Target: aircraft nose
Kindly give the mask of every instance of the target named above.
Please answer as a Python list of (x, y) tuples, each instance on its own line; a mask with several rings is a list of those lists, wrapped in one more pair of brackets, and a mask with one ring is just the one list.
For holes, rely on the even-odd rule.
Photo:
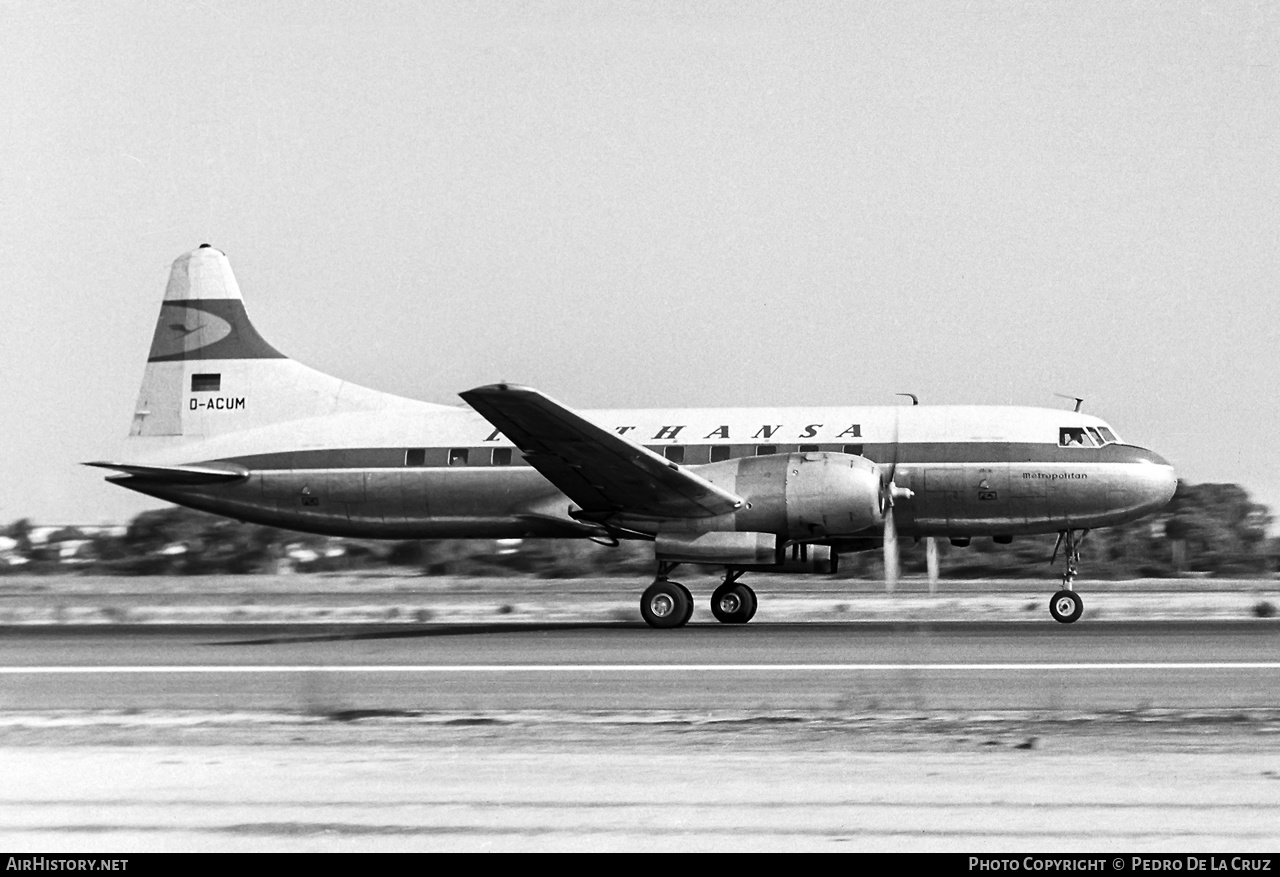
[(1157, 454), (1144, 449), (1138, 462), (1142, 464), (1139, 468), (1140, 476), (1140, 489), (1143, 495), (1144, 505), (1152, 510), (1160, 509), (1171, 500), (1176, 490), (1178, 481), (1174, 468), (1169, 462)]

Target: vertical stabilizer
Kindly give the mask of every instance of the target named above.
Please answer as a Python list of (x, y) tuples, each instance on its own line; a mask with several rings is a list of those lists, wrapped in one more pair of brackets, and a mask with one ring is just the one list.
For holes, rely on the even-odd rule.
[(149, 354), (148, 363), (235, 359), (286, 358), (261, 337), (248, 319), (239, 287), (225, 255), (207, 244), (180, 257), (173, 264)]
[(157, 322), (129, 435), (136, 437), (177, 437), (199, 439), (299, 419), (353, 411), (372, 411), (403, 404), (424, 405), (347, 383), (292, 361), (261, 337), (248, 318), (237, 282), (225, 254), (206, 244), (174, 260)]

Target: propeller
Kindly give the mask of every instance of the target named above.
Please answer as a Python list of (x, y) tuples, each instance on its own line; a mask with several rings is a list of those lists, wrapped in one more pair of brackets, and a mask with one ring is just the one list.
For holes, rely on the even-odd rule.
[[(883, 549), (886, 592), (892, 593), (898, 581), (900, 573), (900, 562), (894, 508), (897, 499), (906, 499), (913, 496), (913, 491), (899, 487), (894, 482), (899, 454), (899, 440), (900, 412), (895, 408), (895, 417), (892, 458), (886, 474), (885, 469), (881, 466), (881, 489), (880, 506), (883, 517)], [(919, 404), (913, 394), (898, 394), (912, 397), (913, 404)]]

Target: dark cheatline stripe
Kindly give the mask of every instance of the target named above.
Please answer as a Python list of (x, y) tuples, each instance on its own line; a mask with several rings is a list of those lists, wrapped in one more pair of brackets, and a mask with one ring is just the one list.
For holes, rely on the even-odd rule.
[[(261, 337), (249, 320), (242, 301), (235, 299), (201, 299), (196, 300), (164, 302), (153, 340), (149, 362), (226, 359), (281, 359), (286, 357)], [(230, 325), (230, 332), (225, 336), (206, 345), (158, 355), (154, 351), (170, 350), (182, 341), (184, 326), (172, 326), (172, 315), (192, 311), (208, 314)], [(190, 331), (196, 327), (185, 327), (185, 331)]]
[[(1002, 463), (1070, 464), (1163, 462), (1149, 451), (1133, 446), (1114, 444), (1099, 448), (1063, 448), (1053, 444), (984, 442), (980, 443), (902, 443), (898, 448), (898, 465)], [(448, 468), (452, 448), (465, 448), (469, 451), (467, 468), (505, 468), (491, 466), (492, 445), (460, 445), (424, 448), (422, 465), (406, 466), (406, 452), (411, 446), (385, 448), (323, 449), (240, 456), (203, 462), (234, 463), (252, 470), (271, 469), (296, 469)], [(863, 455), (875, 462), (892, 461), (894, 446), (890, 444), (863, 443)], [(685, 445), (685, 466), (709, 462), (711, 445)], [(756, 444), (731, 444), (732, 457), (748, 457), (754, 454)], [(820, 451), (840, 452), (845, 445), (838, 443), (822, 443), (817, 445)], [(779, 453), (795, 453), (800, 445), (775, 445)], [(513, 451), (512, 465), (527, 466), (519, 452)], [(649, 448), (661, 454), (664, 447), (655, 445)]]

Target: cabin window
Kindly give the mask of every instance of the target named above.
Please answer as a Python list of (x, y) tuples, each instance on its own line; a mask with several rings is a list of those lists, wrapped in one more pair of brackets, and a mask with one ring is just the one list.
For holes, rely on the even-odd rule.
[(802, 453), (811, 452), (815, 452), (819, 451), (819, 446), (811, 444), (803, 444), (799, 446), (799, 452)]
[(859, 444), (848, 444), (843, 446), (843, 453), (853, 455), (861, 456), (863, 453), (863, 445)]
[(220, 392), (220, 373), (213, 373), (211, 374), (193, 374), (191, 377), (191, 392)]
[(405, 466), (420, 467), (425, 465), (426, 452), (425, 448), (411, 448), (406, 450), (405, 457)]
[(765, 455), (777, 454), (777, 446), (773, 445), (758, 445), (756, 448), (756, 455), (760, 456)]
[(731, 453), (731, 448), (727, 445), (713, 445), (710, 449), (710, 462), (718, 462), (730, 459)]
[(1094, 447), (1094, 442), (1083, 427), (1065, 427), (1060, 429), (1060, 434), (1059, 445), (1063, 447)]
[(666, 446), (663, 450), (664, 455), (667, 460), (679, 464), (683, 464), (685, 457), (685, 450), (684, 446)]
[(468, 465), (469, 450), (465, 448), (455, 448), (450, 450), (449, 455), (449, 466), (464, 466)]
[(494, 448), (492, 456), (492, 465), (497, 466), (507, 466), (511, 465), (512, 459), (512, 448)]

